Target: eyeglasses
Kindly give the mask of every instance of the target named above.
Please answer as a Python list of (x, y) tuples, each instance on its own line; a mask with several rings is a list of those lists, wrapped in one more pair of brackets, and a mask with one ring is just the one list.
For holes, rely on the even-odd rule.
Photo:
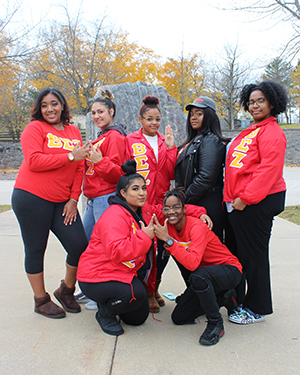
[(162, 209), (163, 213), (169, 213), (171, 209), (175, 212), (179, 212), (182, 208), (182, 206), (177, 204), (176, 205), (169, 207), (163, 207)]
[(259, 106), (264, 103), (264, 101), (268, 100), (265, 98), (259, 98), (258, 100), (254, 101), (250, 101), (246, 103), (248, 107), (253, 106), (256, 104)]
[(161, 118), (158, 117), (154, 119), (149, 117), (144, 117), (142, 116), (143, 119), (147, 120), (147, 121), (152, 123), (152, 122), (156, 121), (157, 122), (161, 122)]

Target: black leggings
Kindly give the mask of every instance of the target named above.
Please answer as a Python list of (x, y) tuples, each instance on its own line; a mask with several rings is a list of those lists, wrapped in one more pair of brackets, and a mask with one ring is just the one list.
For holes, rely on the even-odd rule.
[(50, 230), (55, 234), (65, 249), (68, 255), (66, 261), (68, 265), (77, 267), (80, 256), (86, 248), (88, 243), (79, 213), (75, 222), (66, 226), (63, 222), (64, 218), (62, 215), (63, 209), (66, 202), (58, 203), (51, 202), (43, 199), (23, 190), (18, 189), (14, 189), (12, 196), (12, 207), (19, 223), (25, 250), (25, 269), (28, 274), (37, 274), (43, 271), (44, 256), (47, 245)]
[(212, 231), (216, 234), (223, 244), (223, 233), (225, 222), (225, 213), (222, 206), (223, 196), (222, 191), (218, 191), (216, 192), (212, 192), (205, 195), (197, 202), (197, 206), (203, 206), (206, 210), (208, 216), (212, 219), (213, 223), (213, 227)]
[(117, 281), (112, 281), (96, 283), (79, 282), (80, 290), (89, 298), (101, 304), (105, 304), (109, 312), (114, 316), (118, 315), (126, 324), (135, 326), (143, 324), (146, 320), (149, 314), (149, 306), (145, 288), (142, 282), (138, 278), (134, 277), (131, 284), (124, 283)]

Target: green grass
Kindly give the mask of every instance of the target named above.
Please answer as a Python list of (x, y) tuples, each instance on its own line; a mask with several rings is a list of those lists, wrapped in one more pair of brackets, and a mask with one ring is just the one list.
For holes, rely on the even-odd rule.
[(282, 129), (298, 129), (300, 128), (300, 124), (281, 124), (283, 123), (279, 124)]
[(280, 217), (287, 220), (292, 222), (298, 225), (300, 225), (300, 206), (288, 206), (284, 208), (286, 209), (278, 216)]
[(7, 211), (12, 209), (12, 206), (10, 205), (0, 205), (0, 213)]

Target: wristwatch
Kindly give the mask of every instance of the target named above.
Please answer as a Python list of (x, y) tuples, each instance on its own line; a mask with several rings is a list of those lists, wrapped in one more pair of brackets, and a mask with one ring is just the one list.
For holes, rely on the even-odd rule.
[(173, 245), (174, 244), (174, 240), (172, 238), (168, 238), (164, 244), (165, 247), (169, 247)]
[(73, 162), (75, 158), (73, 154), (72, 153), (68, 153), (68, 158), (70, 162)]

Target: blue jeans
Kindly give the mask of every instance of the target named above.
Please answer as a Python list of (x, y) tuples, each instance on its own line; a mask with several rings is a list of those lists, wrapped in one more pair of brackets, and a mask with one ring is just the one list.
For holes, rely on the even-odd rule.
[(90, 240), (91, 236), (94, 226), (99, 219), (100, 217), (109, 206), (108, 199), (111, 195), (115, 195), (115, 192), (93, 198), (89, 198), (88, 201), (87, 206), (82, 219), (83, 224), (88, 241)]

